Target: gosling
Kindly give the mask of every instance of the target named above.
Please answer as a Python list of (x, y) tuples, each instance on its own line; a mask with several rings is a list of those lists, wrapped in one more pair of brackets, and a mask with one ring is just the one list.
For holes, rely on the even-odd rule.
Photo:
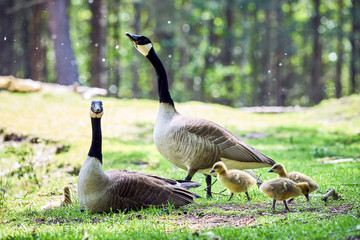
[(278, 163), (274, 165), (273, 166), (268, 172), (272, 172), (278, 174), (279, 177), (287, 178), (292, 180), (297, 183), (303, 182), (307, 182), (310, 188), (309, 193), (316, 191), (319, 187), (319, 186), (316, 181), (315, 181), (311, 178), (301, 173), (297, 172), (295, 172), (287, 173), (283, 164), (279, 163)]
[(229, 202), (235, 193), (240, 193), (245, 192), (245, 193), (249, 202), (251, 199), (248, 193), (248, 191), (256, 182), (255, 178), (254, 178), (249, 174), (243, 171), (234, 169), (228, 171), (226, 165), (222, 162), (218, 162), (214, 164), (212, 169), (211, 169), (210, 173), (217, 173), (218, 180), (227, 188), (230, 193), (230, 196), (228, 200)]
[(67, 184), (63, 189), (63, 197), (64, 197), (62, 201), (56, 202), (50, 202), (40, 208), (42, 210), (48, 210), (57, 208), (72, 204), (72, 200), (71, 195), (70, 188)]
[(287, 205), (286, 200), (287, 199), (297, 197), (303, 194), (307, 199), (309, 202), (309, 184), (306, 182), (296, 183), (293, 181), (289, 179), (285, 178), (275, 178), (277, 179), (272, 179), (265, 182), (261, 185), (259, 189), (266, 195), (271, 198), (273, 198), (273, 202), (272, 209), (275, 210), (275, 205), (276, 201), (283, 201), (283, 202), (285, 206), (286, 210), (290, 212), (290, 210)]

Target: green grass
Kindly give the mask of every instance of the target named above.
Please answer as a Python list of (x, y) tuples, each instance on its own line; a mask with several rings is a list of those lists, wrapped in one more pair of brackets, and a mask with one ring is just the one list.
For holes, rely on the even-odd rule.
[[(81, 98), (75, 94), (57, 94), (44, 93), (22, 94), (0, 92), (1, 129), (6, 133), (14, 133), (42, 138), (42, 144), (31, 144), (28, 140), (11, 146), (7, 143), (0, 143), (0, 162), (1, 166), (0, 185), (0, 239), (80, 239), (87, 235), (92, 239), (211, 239), (215, 238), (228, 239), (337, 239), (360, 234), (360, 193), (359, 189), (360, 175), (360, 127), (360, 96), (356, 95), (338, 100), (328, 100), (303, 112), (280, 114), (252, 114), (219, 105), (192, 102), (175, 105), (180, 113), (211, 120), (227, 128), (250, 144), (278, 162), (284, 163), (288, 171), (300, 171), (310, 176), (320, 184), (319, 190), (313, 194), (310, 204), (300, 197), (290, 204), (291, 213), (285, 213), (283, 204), (278, 202), (275, 212), (270, 211), (272, 201), (254, 187), (250, 190), (251, 202), (247, 202), (244, 195), (237, 195), (228, 203), (228, 196), (214, 195), (213, 200), (197, 199), (194, 203), (179, 209), (146, 209), (139, 212), (100, 214), (91, 214), (80, 211), (76, 190), (77, 173), (86, 157), (91, 140), (91, 131), (89, 113), (90, 101)], [(170, 178), (181, 179), (186, 175), (185, 171), (176, 168), (159, 154), (152, 141), (152, 130), (158, 107), (157, 101), (143, 100), (123, 100), (103, 98), (105, 113), (102, 120), (104, 169), (123, 168), (155, 174)], [(74, 205), (47, 211), (39, 209), (49, 201), (61, 201), (62, 186), (71, 184)], [(342, 194), (343, 200), (331, 200), (325, 205), (320, 196), (331, 188)], [(325, 164), (317, 160), (324, 157), (352, 158), (356, 161), (333, 164)], [(46, 153), (60, 144), (69, 145), (69, 149), (46, 158)], [(192, 190), (205, 197), (203, 189), (205, 185), (204, 177), (197, 173), (192, 180), (202, 182), (202, 187)], [(259, 169), (255, 171), (263, 180), (275, 178), (275, 174), (266, 173), (268, 169)], [(264, 133), (265, 138), (246, 138), (252, 133)], [(224, 189), (217, 182), (212, 188), (215, 193)], [(36, 156), (43, 152), (41, 164)]]

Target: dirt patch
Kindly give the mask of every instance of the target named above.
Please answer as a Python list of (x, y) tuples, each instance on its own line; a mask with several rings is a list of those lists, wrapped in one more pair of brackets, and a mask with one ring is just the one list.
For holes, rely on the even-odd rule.
[[(50, 218), (49, 218), (34, 218), (36, 219), (32, 219), (31, 222), (41, 225), (46, 224), (51, 225), (62, 224), (72, 222), (72, 223), (79, 222), (84, 222), (84, 220), (82, 219), (77, 218), (71, 219)], [(86, 221), (90, 221), (93, 224), (95, 224), (102, 221), (100, 218), (95, 218)]]
[(19, 146), (20, 143), (29, 143), (33, 145), (46, 145), (48, 150), (50, 150), (53, 154), (57, 154), (68, 151), (70, 147), (69, 145), (66, 145), (53, 140), (45, 139), (39, 137), (20, 134), (11, 132), (9, 133), (4, 130), (5, 129), (0, 129), (0, 147), (5, 147), (10, 146), (15, 147)]
[[(271, 211), (271, 203), (263, 203), (261, 204), (238, 205), (234, 204), (221, 205), (213, 204), (207, 208), (201, 207), (179, 215), (174, 216), (172, 215), (159, 219), (159, 222), (170, 222), (176, 225), (182, 226), (191, 230), (198, 230), (211, 229), (215, 227), (228, 227), (226, 226), (237, 227), (254, 226), (259, 224), (257, 219), (264, 216), (285, 216), (292, 213), (286, 213), (284, 206), (280, 203), (278, 203), (274, 212)], [(304, 209), (304, 205), (302, 203), (298, 204), (292, 204), (294, 203), (288, 205), (292, 212), (315, 212), (319, 214), (319, 220), (325, 218), (330, 218), (336, 215), (347, 214), (353, 209), (353, 205), (349, 204), (326, 206), (323, 204), (312, 204)], [(209, 213), (209, 209), (215, 210), (220, 213)]]

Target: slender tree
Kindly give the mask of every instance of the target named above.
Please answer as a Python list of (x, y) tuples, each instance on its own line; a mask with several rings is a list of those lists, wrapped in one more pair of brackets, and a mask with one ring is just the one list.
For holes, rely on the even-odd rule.
[(276, 7), (276, 20), (277, 24), (276, 29), (277, 34), (276, 39), (276, 46), (274, 58), (275, 58), (274, 67), (275, 73), (276, 87), (275, 91), (276, 95), (276, 104), (279, 106), (285, 106), (286, 94), (287, 93), (286, 84), (285, 80), (281, 73), (282, 67), (282, 58), (284, 54), (283, 48), (285, 43), (283, 25), (283, 13), (281, 8), (282, 4), (281, 5), (282, 1), (279, 1), (278, 5)]
[(116, 20), (113, 25), (114, 32), (113, 37), (116, 44), (116, 48), (115, 46), (116, 51), (114, 59), (113, 73), (114, 73), (113, 81), (113, 85), (115, 86), (114, 92), (112, 94), (116, 97), (118, 97), (118, 90), (120, 86), (121, 77), (120, 68), (121, 70), (120, 54), (118, 53), (118, 49), (120, 45), (121, 40), (120, 33), (121, 26), (119, 25), (121, 24), (120, 17), (120, 6), (121, 4), (120, 0), (114, 1), (113, 6), (113, 7), (108, 10), (113, 12), (116, 17)]
[(262, 103), (261, 94), (260, 81), (260, 77), (259, 77), (261, 69), (261, 64), (259, 64), (259, 59), (258, 55), (256, 51), (259, 46), (258, 40), (260, 28), (259, 26), (260, 24), (258, 18), (258, 9), (257, 7), (252, 11), (251, 12), (251, 17), (253, 24), (251, 29), (251, 33), (249, 37), (249, 64), (251, 67), (251, 71), (250, 76), (251, 80), (248, 84), (251, 86), (252, 90), (252, 96), (251, 105), (257, 105)]
[(1, 54), (0, 55), (0, 75), (11, 75), (11, 74), (15, 75), (12, 70), (14, 58), (14, 54), (13, 49), (15, 29), (14, 28), (15, 17), (13, 13), (8, 13), (8, 9), (12, 8), (15, 2), (11, 0), (7, 0), (5, 1), (0, 1), (0, 50)]
[[(228, 0), (225, 4), (225, 15), (226, 25), (225, 32), (223, 49), (223, 53), (221, 58), (222, 64), (223, 66), (227, 67), (232, 65), (233, 57), (232, 52), (233, 54), (234, 44), (233, 28), (234, 22), (234, 0)], [(226, 105), (232, 105), (233, 100), (231, 96), (234, 90), (233, 85), (233, 78), (229, 70), (228, 73), (224, 78), (223, 80), (226, 85), (227, 91), (227, 95), (225, 95), (223, 100), (222, 103)]]
[(267, 6), (265, 10), (265, 23), (264, 21), (265, 29), (265, 35), (263, 41), (263, 51), (262, 49), (263, 55), (263, 77), (264, 75), (261, 85), (261, 104), (264, 105), (269, 105), (270, 103), (271, 91), (271, 80), (272, 76), (271, 67), (271, 34), (271, 6)]
[(103, 88), (107, 88), (106, 63), (106, 38), (107, 34), (106, 30), (107, 24), (107, 8), (105, 0), (97, 0), (93, 1), (89, 1), (90, 9), (92, 13), (91, 21), (90, 46), (91, 59), (90, 60), (91, 86)]
[(310, 97), (311, 101), (316, 104), (320, 102), (324, 98), (323, 85), (321, 80), (322, 72), (322, 45), (319, 32), (318, 30), (320, 25), (320, 0), (314, 0), (314, 9), (315, 13), (312, 20), (313, 38), (313, 63), (311, 67), (311, 76)]
[(343, 57), (344, 52), (343, 41), (343, 28), (344, 20), (343, 11), (344, 5), (343, 0), (338, 0), (338, 21), (337, 42), (337, 60), (336, 65), (335, 86), (335, 96), (339, 99), (342, 95), (342, 88), (341, 77), (342, 73)]
[[(139, 76), (138, 72), (139, 66), (138, 58), (135, 58), (132, 63), (132, 86), (133, 98), (138, 98), (139, 96), (139, 85), (138, 87), (139, 81)], [(136, 34), (139, 34), (140, 32), (140, 28), (141, 6), (139, 1), (135, 1), (133, 5), (135, 14), (134, 15), (133, 27)]]
[(57, 83), (63, 85), (70, 85), (75, 83), (79, 81), (79, 76), (74, 54), (71, 44), (69, 33), (69, 25), (67, 13), (67, 7), (66, 0), (48, 0), (46, 1), (49, 14), (49, 24), (52, 40), (53, 38), (55, 53), (56, 61), (56, 65)]
[(37, 4), (31, 7), (31, 16), (29, 28), (30, 38), (29, 54), (30, 54), (30, 79), (45, 81), (47, 77), (43, 76), (44, 72), (45, 64), (46, 61), (45, 56), (45, 48), (41, 40), (43, 35), (44, 27), (44, 18), (43, 16), (44, 4)]
[(360, 71), (358, 67), (358, 59), (357, 59), (360, 55), (357, 51), (360, 51), (360, 38), (359, 34), (360, 30), (360, 5), (359, 0), (352, 0), (351, 16), (352, 22), (352, 30), (350, 33), (350, 42), (352, 47), (351, 50), (350, 71), (350, 93), (355, 93), (357, 88), (357, 86), (356, 79), (359, 72)]

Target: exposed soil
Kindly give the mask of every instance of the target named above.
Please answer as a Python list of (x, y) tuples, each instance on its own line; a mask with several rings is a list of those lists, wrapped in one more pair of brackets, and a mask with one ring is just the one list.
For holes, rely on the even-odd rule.
[(0, 129), (0, 147), (12, 146), (14, 147), (18, 146), (19, 143), (23, 143), (25, 142), (33, 144), (43, 144), (47, 145), (47, 148), (51, 148), (54, 154), (58, 154), (62, 152), (65, 152), (69, 150), (69, 146), (60, 143), (52, 140), (44, 139), (34, 136), (30, 136), (11, 132), (11, 133), (7, 132), (3, 129)]
[[(206, 208), (196, 208), (196, 210), (184, 214), (164, 217), (158, 220), (160, 221), (169, 221), (173, 223), (187, 228), (193, 230), (198, 230), (211, 229), (215, 227), (223, 227), (230, 226), (235, 227), (254, 226), (259, 224), (257, 219), (264, 216), (272, 216), (276, 215), (285, 217), (287, 214), (291, 214), (286, 211), (282, 203), (277, 203), (275, 212), (271, 212), (271, 202), (260, 204), (238, 205), (234, 204), (221, 205), (213, 204)], [(299, 210), (298, 207), (303, 207), (303, 203), (297, 204), (290, 203), (289, 207), (292, 212), (315, 212), (319, 214), (319, 219), (330, 218), (336, 215), (347, 214), (354, 207), (350, 204), (336, 204), (336, 205), (312, 204), (304, 209)], [(208, 213), (209, 209), (217, 209), (222, 213)], [(360, 209), (359, 211), (359, 217), (360, 215)]]

